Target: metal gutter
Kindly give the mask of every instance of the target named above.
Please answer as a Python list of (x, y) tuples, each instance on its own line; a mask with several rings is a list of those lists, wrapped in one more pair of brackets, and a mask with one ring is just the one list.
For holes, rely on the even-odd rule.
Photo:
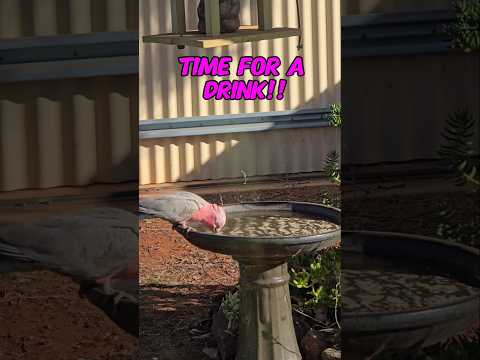
[(114, 57), (133, 56), (139, 54), (138, 45), (138, 32), (105, 32), (103, 33), (81, 34), (24, 38), (0, 40), (0, 65), (26, 63), (31, 63), (85, 59)]
[(139, 68), (138, 53), (138, 32), (103, 32), (105, 33), (81, 34), (25, 38), (0, 40), (0, 83), (74, 78), (134, 74), (138, 74)]
[(450, 41), (444, 31), (444, 26), (452, 22), (455, 18), (455, 12), (446, 10), (437, 11), (410, 12), (391, 14), (376, 14), (356, 16), (342, 16), (342, 58), (364, 57), (371, 56), (407, 55), (447, 52), (452, 49)]
[(330, 127), (330, 112), (329, 108), (323, 108), (321, 109), (315, 109), (298, 111), (273, 112), (233, 115), (211, 116), (191, 118), (180, 118), (172, 120), (154, 120), (140, 121), (139, 130), (139, 139), (153, 139), (186, 136), (193, 136), (232, 133), (266, 131), (276, 129), (305, 128), (324, 127)]
[(121, 75), (138, 74), (139, 63), (138, 56), (124, 56), (122, 57), (116, 57), (74, 60), (33, 63), (4, 65), (0, 65), (0, 83), (46, 80), (76, 78), (81, 78), (103, 76)]

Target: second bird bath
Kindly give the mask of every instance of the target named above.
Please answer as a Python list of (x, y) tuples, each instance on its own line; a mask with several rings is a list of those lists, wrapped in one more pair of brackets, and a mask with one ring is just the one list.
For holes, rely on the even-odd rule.
[(301, 356), (295, 335), (289, 289), (288, 257), (303, 252), (311, 252), (340, 244), (340, 210), (316, 204), (289, 202), (261, 202), (238, 205), (226, 206), (227, 223), (220, 233), (212, 233), (205, 229), (196, 229), (189, 231), (180, 228), (176, 229), (191, 243), (206, 250), (233, 256), (240, 264), (240, 313), (239, 340), (236, 360), (301, 360)]

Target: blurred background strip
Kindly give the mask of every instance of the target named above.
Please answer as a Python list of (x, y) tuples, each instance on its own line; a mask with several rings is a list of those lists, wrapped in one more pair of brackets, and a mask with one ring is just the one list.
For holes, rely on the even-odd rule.
[(112, 184), (137, 181), (138, 139), (138, 1), (124, 0), (21, 0), (1, 0), (0, 5), (0, 169), (0, 191), (77, 186), (108, 183)]

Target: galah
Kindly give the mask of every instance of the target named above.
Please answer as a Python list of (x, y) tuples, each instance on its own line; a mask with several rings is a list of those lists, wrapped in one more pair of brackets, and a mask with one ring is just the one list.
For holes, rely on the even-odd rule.
[(226, 220), (226, 215), (223, 207), (216, 204), (211, 204), (196, 194), (181, 191), (163, 195), (158, 197), (142, 199), (139, 203), (139, 211), (143, 213), (156, 216), (171, 222), (174, 226), (179, 225), (187, 229), (189, 224), (199, 223), (206, 226), (213, 231), (217, 232), (225, 226)]
[(84, 290), (93, 286), (102, 286), (104, 293), (108, 295), (118, 295), (117, 302), (123, 297), (136, 300), (136, 296), (112, 287), (112, 283), (118, 279), (138, 279), (138, 220), (136, 215), (130, 212), (114, 208), (96, 208), (87, 212), (66, 216), (56, 216), (32, 223), (13, 223), (0, 226), (0, 271), (21, 271), (43, 269), (54, 271), (68, 276), (80, 284), (80, 293)]

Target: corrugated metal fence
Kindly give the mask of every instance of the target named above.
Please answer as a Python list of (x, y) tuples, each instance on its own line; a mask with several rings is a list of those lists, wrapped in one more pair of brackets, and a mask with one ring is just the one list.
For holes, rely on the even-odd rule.
[[(0, 191), (44, 188), (101, 183), (113, 183), (137, 180), (138, 146), (138, 75), (115, 76), (116, 72), (110, 71), (111, 76), (72, 78), (67, 69), (79, 71), (93, 67), (93, 62), (77, 69), (74, 60), (58, 61), (53, 59), (48, 62), (31, 62), (27, 64), (6, 63), (0, 67), (6, 71), (22, 73), (26, 67), (42, 74), (41, 78), (48, 79), (49, 70), (63, 69), (65, 76), (55, 75), (56, 80), (0, 82)], [(96, 32), (136, 30), (138, 26), (138, 0), (0, 0), (0, 41), (4, 40), (12, 47), (18, 41), (20, 49), (25, 44), (24, 37), (36, 37), (49, 35), (56, 39), (66, 34), (77, 33), (91, 33), (94, 37)], [(105, 68), (116, 61), (115, 57), (97, 58)]]
[[(441, 133), (448, 115), (460, 108), (467, 107), (477, 117), (479, 113), (479, 102), (480, 97), (479, 80), (479, 57), (462, 54), (450, 54), (356, 58), (345, 60), (343, 68), (343, 101), (345, 121), (355, 125), (345, 125), (342, 139), (343, 159), (344, 163), (362, 164), (421, 159), (438, 159), (438, 150), (442, 140)], [(358, 84), (362, 84), (360, 92)]]
[(11, 38), (68, 34), (89, 33), (111, 31), (123, 31), (127, 30), (134, 31), (138, 30), (138, 0), (0, 0), (0, 38)]
[[(240, 44), (226, 47), (205, 50), (188, 47), (180, 51), (174, 46), (158, 44), (140, 44), (140, 120), (215, 115), (292, 110), (307, 107), (319, 107), (339, 101), (341, 72), (340, 65), (340, 45), (341, 41), (340, 4), (339, 0), (300, 0), (304, 48), (302, 53), (297, 50), (298, 37)], [(233, 57), (233, 64), (242, 56), (279, 56), (284, 64), (288, 64), (298, 55), (303, 55), (306, 74), (304, 78), (291, 77), (285, 99), (281, 101), (204, 101), (201, 96), (206, 77), (196, 78), (181, 78), (176, 57), (188, 55), (209, 56), (229, 55)], [(142, 0), (140, 6), (140, 36), (171, 32), (170, 0)], [(285, 26), (298, 27), (296, 4), (294, 0), (273, 0), (273, 27)], [(242, 0), (241, 24), (257, 24), (256, 0)], [(196, 29), (196, 8), (197, 0), (186, 0), (187, 28)]]
[(222, 134), (205, 136), (183, 137), (154, 140), (142, 140), (140, 151), (141, 184), (147, 184), (196, 180), (235, 178), (264, 175), (313, 172), (322, 170), (324, 157), (328, 151), (339, 148), (339, 136), (338, 129), (330, 128), (312, 128), (304, 129), (274, 130), (254, 133)]
[[(180, 50), (173, 46), (157, 44), (140, 44), (140, 120), (174, 121), (180, 117), (195, 117), (249, 113), (262, 113), (325, 107), (340, 101), (341, 57), (340, 49), (341, 43), (340, 4), (339, 0), (299, 0), (302, 22), (303, 50), (297, 50), (298, 37), (240, 44), (207, 50), (188, 47)], [(319, 171), (323, 168), (324, 157), (328, 151), (339, 148), (339, 130), (327, 127), (316, 127), (307, 129), (270, 130), (258, 132), (165, 138), (142, 140), (140, 144), (140, 183), (145, 184), (206, 179), (234, 178), (248, 176)], [(289, 81), (285, 99), (281, 101), (206, 101), (201, 98), (203, 85), (208, 78), (181, 78), (176, 57), (186, 55), (215, 56), (230, 55), (235, 64), (241, 56), (279, 56), (284, 64), (288, 64), (298, 55), (303, 56), (306, 75), (302, 78), (292, 77)], [(140, 9), (140, 36), (171, 32), (170, 1), (143, 0)], [(273, 0), (273, 27), (298, 27), (296, 2), (291, 0)], [(257, 24), (256, 0), (243, 0), (240, 19), (242, 24)], [(196, 29), (196, 0), (187, 0), (187, 28)]]
[(134, 170), (138, 155), (137, 116), (137, 76), (123, 76), (17, 83), (2, 85), (0, 91), (0, 190), (10, 190), (30, 188), (46, 188), (70, 185), (83, 185), (101, 182), (113, 182), (134, 181), (136, 177)]
[[(342, 131), (343, 164), (365, 164), (422, 160), (434, 160), (439, 158), (438, 151), (443, 140), (442, 134), (447, 117), (457, 110), (466, 107), (477, 119), (480, 114), (480, 57), (475, 53), (467, 54), (458, 49), (452, 49), (451, 41), (444, 31), (445, 25), (455, 20), (455, 14), (448, 10), (418, 11), (414, 13), (392, 14), (385, 10), (384, 14), (345, 17), (343, 23), (342, 103), (345, 121)], [(428, 1), (431, 6), (442, 5), (442, 1)], [(474, 140), (478, 144), (480, 128)]]

